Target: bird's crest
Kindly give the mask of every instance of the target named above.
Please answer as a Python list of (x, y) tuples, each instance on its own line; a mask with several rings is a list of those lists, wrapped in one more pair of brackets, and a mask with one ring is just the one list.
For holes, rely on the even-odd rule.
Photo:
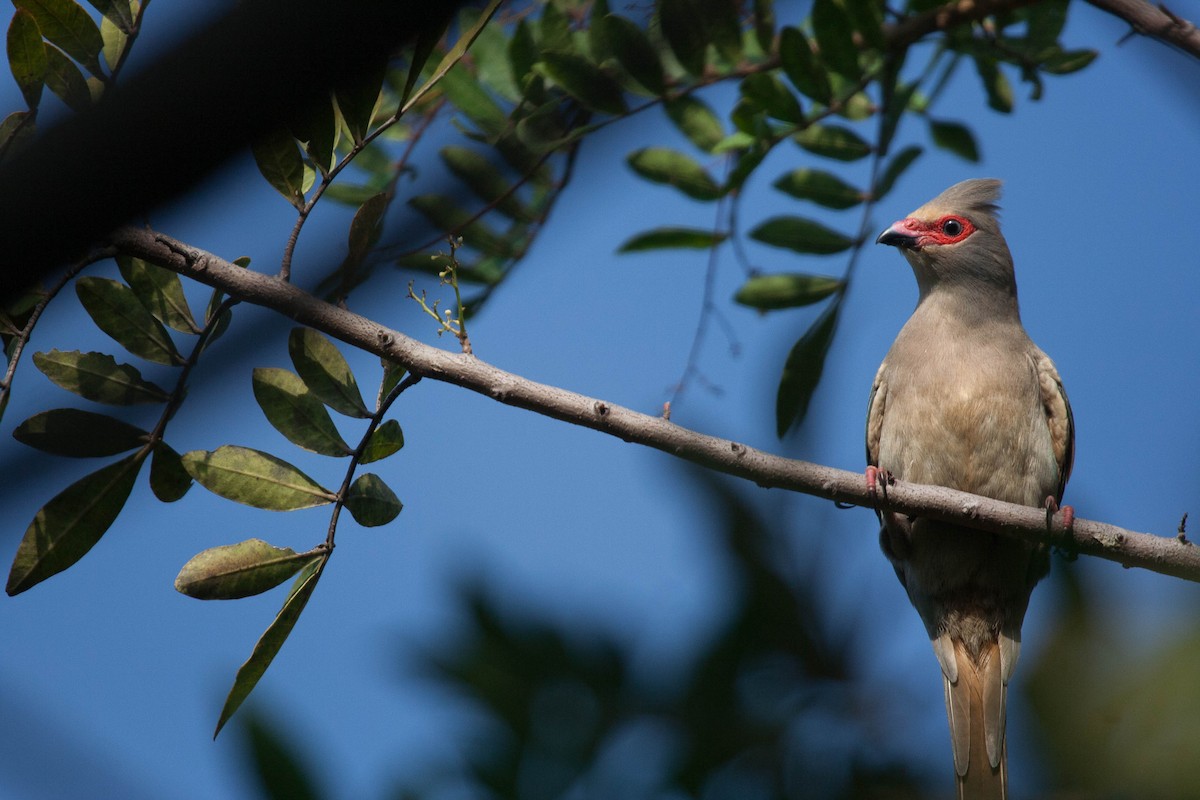
[(1002, 182), (997, 179), (970, 179), (951, 186), (911, 215), (919, 219), (937, 218), (947, 213), (963, 214), (974, 217), (981, 215), (994, 219), (998, 216), (999, 207), (998, 203), (1001, 192)]

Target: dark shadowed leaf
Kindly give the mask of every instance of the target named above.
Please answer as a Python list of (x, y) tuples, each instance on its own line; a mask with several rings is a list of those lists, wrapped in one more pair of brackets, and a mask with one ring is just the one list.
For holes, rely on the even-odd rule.
[(808, 254), (831, 254), (844, 251), (853, 245), (852, 239), (815, 221), (787, 215), (770, 218), (750, 232), (750, 237), (766, 244)]
[(820, 170), (801, 168), (785, 174), (775, 181), (774, 187), (798, 199), (809, 200), (826, 207), (837, 209), (845, 209), (853, 207), (861, 203), (864, 197), (862, 192), (831, 173)]
[(99, 29), (86, 10), (73, 0), (13, 0), (13, 5), (30, 13), (36, 21), (42, 36), (87, 68), (92, 74), (98, 76), (102, 74), (99, 59), (103, 44)]
[(9, 114), (0, 124), (0, 160), (7, 159), (20, 152), (32, 139), (35, 129), (35, 119), (36, 115), (29, 111), (19, 111)]
[(142, 378), (138, 370), (130, 365), (118, 364), (112, 356), (102, 353), (52, 350), (44, 353), (35, 353), (33, 357), (35, 366), (60, 387), (93, 401), (113, 405), (129, 405), (137, 403), (165, 402), (169, 396), (162, 388)]
[(180, 332), (194, 334), (200, 332), (183, 293), (182, 284), (177, 274), (171, 271), (137, 258), (119, 255), (117, 261), (122, 276), (142, 303), (158, 321)]
[(462, 236), (465, 244), (486, 254), (507, 257), (513, 255), (513, 243), (499, 234), (492, 228), (461, 207), (453, 198), (444, 195), (426, 194), (410, 198), (407, 203), (420, 213), (441, 231)]
[(726, 180), (726, 191), (732, 191), (739, 190), (762, 162), (769, 151), (769, 147), (760, 142), (756, 142), (738, 155), (737, 159)]
[(544, 74), (556, 82), (565, 91), (589, 109), (608, 114), (618, 115), (627, 111), (620, 86), (616, 81), (583, 57), (571, 53), (545, 52), (541, 54), (539, 67)]
[(706, 152), (711, 152), (725, 137), (724, 129), (720, 120), (707, 104), (692, 95), (684, 95), (664, 102), (664, 109), (671, 120), (682, 133), (697, 147)]
[(793, 427), (802, 422), (823, 370), (824, 363), (837, 322), (841, 295), (837, 296), (822, 313), (810, 328), (795, 344), (787, 357), (778, 389), (776, 413), (777, 435), (781, 438)]
[(723, 193), (721, 188), (698, 162), (683, 153), (668, 148), (652, 147), (635, 151), (627, 157), (627, 164), (642, 177), (654, 182), (673, 186), (691, 198), (706, 201), (718, 199)]
[(547, 2), (544, 7), (539, 21), (540, 45), (542, 49), (567, 50), (571, 49), (572, 45), (570, 22), (567, 16), (556, 2)]
[(617, 251), (623, 253), (672, 248), (705, 249), (721, 243), (727, 238), (727, 234), (707, 230), (678, 227), (660, 227), (636, 235), (625, 241)]
[(893, 156), (884, 170), (876, 187), (875, 199), (881, 199), (890, 192), (897, 180), (922, 153), (922, 148), (915, 146), (909, 146)]
[(526, 19), (521, 19), (514, 29), (508, 48), (508, 53), (511, 69), (516, 80), (523, 83), (525, 78), (531, 73), (538, 57), (537, 43), (534, 38), (531, 27)]
[(320, 100), (306, 107), (290, 125), (289, 130), (294, 138), (304, 143), (304, 148), (317, 167), (326, 172), (331, 169), (335, 161), (335, 149), (339, 134), (334, 102), (332, 98)]
[(369, 463), (387, 458), (400, 450), (404, 444), (403, 432), (397, 420), (387, 420), (374, 431), (360, 458), (360, 463)]
[(456, 146), (445, 146), (439, 153), (443, 161), (454, 174), (467, 185), (476, 196), (510, 218), (528, 221), (533, 220), (533, 214), (523, 205), (512, 190), (514, 181), (506, 178), (496, 166), (479, 150)]
[(280, 128), (258, 139), (252, 146), (252, 152), (257, 165), (264, 178), (291, 203), (298, 208), (304, 204), (304, 164), (297, 141), (288, 130)]
[(78, 278), (75, 287), (80, 301), (97, 326), (132, 354), (153, 362), (166, 365), (177, 365), (183, 360), (162, 324), (152, 316), (131, 288), (116, 280), (91, 276)]
[(769, 52), (773, 44), (775, 36), (775, 24), (774, 3), (770, 0), (753, 0), (754, 28), (756, 38), (759, 48), (765, 52)]
[(831, 102), (832, 92), (828, 75), (823, 64), (813, 51), (808, 38), (797, 28), (788, 26), (781, 30), (779, 51), (782, 67), (784, 72), (797, 90), (817, 102), (827, 106)]
[(814, 0), (811, 17), (814, 31), (823, 62), (830, 69), (853, 81), (858, 81), (861, 77), (861, 69), (858, 62), (858, 50), (853, 38), (854, 32), (852, 23), (837, 0)]
[(489, 94), (483, 86), (470, 72), (461, 61), (457, 66), (449, 70), (438, 83), (439, 87), (459, 112), (466, 115), (481, 131), (489, 136), (498, 136), (508, 124), (508, 115)]
[(976, 56), (974, 60), (979, 75), (988, 98), (988, 105), (993, 109), (1002, 113), (1010, 113), (1013, 109), (1013, 92), (1010, 84), (993, 57), (986, 56)]
[(378, 241), (382, 230), (382, 220), (390, 201), (389, 195), (385, 192), (370, 197), (361, 205), (352, 220), (348, 236), (348, 247), (343, 269), (352, 269), (361, 264)]
[(129, 0), (89, 0), (90, 5), (99, 10), (104, 17), (110, 20), (122, 30), (130, 30), (134, 17)]
[(297, 372), (314, 395), (331, 408), (345, 415), (358, 418), (366, 418), (370, 416), (350, 367), (335, 345), (321, 333), (308, 328), (294, 328), (289, 335), (289, 354)]
[(42, 40), (42, 35), (32, 14), (25, 10), (17, 8), (7, 33), (7, 54), (12, 75), (21, 91), (26, 103), (31, 109), (36, 108), (41, 98), (47, 67), (46, 49)]
[(402, 509), (402, 504), (394, 493), (378, 475), (367, 473), (358, 477), (350, 487), (345, 500), (345, 505), (357, 522), (364, 527), (372, 527), (384, 525), (395, 519)]
[[(269, 723), (252, 712), (248, 720), (244, 718), (248, 754), (252, 757), (252, 764), (260, 790), (261, 800), (322, 800), (326, 795), (319, 789), (313, 774), (318, 768), (313, 760), (305, 758), (302, 750), (286, 736), (283, 728)], [(396, 800), (416, 800), (406, 797), (402, 793), (394, 796)]]
[(657, 4), (662, 33), (677, 61), (691, 74), (698, 76), (703, 74), (706, 61), (706, 54), (709, 38), (701, 11), (696, 0), (658, 0)]
[(57, 495), (38, 511), (19, 544), (8, 579), (6, 591), (10, 595), (18, 594), (74, 564), (89, 551), (109, 528), (126, 502), (144, 458), (136, 454), (98, 470), (77, 481)]
[(881, 0), (841, 0), (842, 6), (856, 33), (861, 36), (866, 46), (882, 51), (886, 46), (886, 42), (883, 29), (884, 23), (883, 15), (885, 3)]
[(369, 69), (358, 69), (354, 71), (352, 81), (335, 89), (335, 95), (339, 111), (356, 144), (361, 142), (370, 129), (373, 113), (379, 100), (381, 90), (386, 72), (386, 61), (380, 60)]
[(326, 555), (309, 563), (298, 575), (281, 609), (271, 624), (257, 642), (250, 657), (239, 669), (233, 685), (222, 709), (214, 734), (214, 739), (251, 692), (283, 645), (312, 594), (328, 557)]
[(709, 40), (723, 57), (731, 63), (736, 64), (742, 53), (742, 25), (739, 17), (740, 3), (727, 0), (698, 0), (697, 6)]
[(76, 409), (62, 408), (38, 413), (21, 423), (13, 433), (14, 438), (26, 445), (54, 454), (73, 457), (99, 457), (115, 455), (139, 447), (145, 443), (149, 434), (145, 431), (108, 415)]
[(1035, 52), (1054, 47), (1057, 43), (1066, 22), (1069, 0), (1045, 0), (1032, 5), (1022, 11), (1027, 21), (1027, 31), (1026, 38), (1031, 49)]
[(160, 440), (154, 445), (150, 476), (150, 485), (153, 492), (160, 501), (167, 503), (174, 502), (185, 496), (192, 484), (192, 479), (183, 466), (180, 454)]
[[(480, 29), (477, 37), (470, 47), (470, 54), (475, 66), (480, 81), (507, 101), (518, 102), (521, 98), (521, 92), (514, 80), (507, 54), (509, 39), (503, 28), (498, 25), (485, 25)], [(478, 11), (470, 7), (465, 7), (460, 16), (460, 28), (468, 28), (477, 21)]]
[(735, 295), (734, 300), (740, 304), (761, 310), (771, 310), (804, 306), (820, 301), (842, 288), (843, 282), (837, 279), (816, 275), (793, 273), (754, 276), (747, 280)]
[(327, 456), (345, 456), (351, 454), (351, 448), (344, 442), (324, 405), (308, 388), (299, 376), (284, 368), (254, 368), (252, 380), (254, 396), (272, 426), (299, 447)]
[(611, 14), (602, 18), (599, 23), (599, 28), (603, 33), (603, 38), (612, 51), (614, 56), (623, 69), (651, 95), (661, 95), (665, 90), (665, 83), (662, 66), (657, 50), (640, 27), (626, 18)]
[(956, 122), (942, 121), (930, 119), (929, 123), (931, 137), (936, 145), (957, 155), (971, 162), (978, 162), (980, 157), (975, 139), (971, 131), (965, 125)]
[(239, 543), (209, 548), (192, 557), (182, 568), (174, 582), (175, 589), (185, 595), (201, 600), (236, 599), (251, 596), (270, 590), (290, 578), (314, 560), (322, 557), (323, 551), (319, 550), (298, 554), (290, 548), (276, 547), (260, 539), (254, 538)]
[(191, 451), (182, 456), (183, 466), (198, 483), (221, 497), (258, 508), (277, 511), (286, 511), (323, 505), (333, 501), (336, 497), (289, 463), (263, 452), (239, 446), (225, 445), (214, 451)]
[(854, 161), (870, 155), (873, 149), (871, 145), (853, 131), (842, 126), (814, 124), (792, 137), (801, 147), (820, 156), (845, 161)]
[(774, 75), (766, 73), (757, 73), (744, 78), (740, 85), (741, 95), (772, 118), (796, 125), (803, 121), (803, 113), (800, 103), (790, 89)]
[(80, 112), (89, 108), (92, 102), (91, 93), (86, 80), (78, 67), (57, 48), (52, 45), (45, 45), (46, 62), (45, 85), (73, 111)]

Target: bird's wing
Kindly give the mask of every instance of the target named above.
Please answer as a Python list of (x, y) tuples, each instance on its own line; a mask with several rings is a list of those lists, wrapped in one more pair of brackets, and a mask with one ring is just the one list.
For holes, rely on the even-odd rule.
[(1032, 358), (1038, 378), (1043, 408), (1050, 433), (1054, 457), (1058, 467), (1059, 477), (1055, 499), (1061, 502), (1065, 488), (1073, 466), (1075, 433), (1073, 416), (1068, 398), (1057, 370), (1049, 357), (1036, 348)]
[(875, 377), (869, 398), (866, 425), (866, 455), (868, 465), (878, 466), (879, 448), (887, 396), (886, 371), (888, 366), (886, 359), (879, 368)]

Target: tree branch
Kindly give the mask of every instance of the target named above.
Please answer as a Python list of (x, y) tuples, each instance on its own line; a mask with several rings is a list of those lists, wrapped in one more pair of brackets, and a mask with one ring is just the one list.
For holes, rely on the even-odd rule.
[(424, 344), (362, 316), (320, 300), (297, 287), (270, 276), (238, 267), (216, 256), (147, 229), (121, 228), (110, 241), (117, 249), (213, 287), (246, 302), (272, 309), (351, 345), (402, 364), (414, 375), (454, 384), (511, 405), (657, 449), (714, 470), (749, 480), (762, 486), (801, 492), (839, 502), (925, 516), (1036, 542), (1043, 542), (1119, 563), (1200, 582), (1200, 549), (1182, 539), (1134, 532), (1100, 522), (1076, 519), (1071, 531), (1048, 530), (1045, 511), (939, 487), (896, 482), (877, 500), (870, 495), (863, 474), (785, 458), (730, 441), (688, 430), (661, 417), (647, 415), (549, 385), (537, 383), (489, 365), (471, 355), (449, 352)]
[(885, 35), (889, 48), (896, 50), (905, 48), (931, 33), (1002, 12), (1014, 10), (1037, 2), (1037, 0), (954, 0), (939, 7), (903, 18), (885, 29)]
[(1156, 6), (1142, 0), (1087, 0), (1090, 4), (1129, 23), (1133, 30), (1140, 34), (1151, 36), (1175, 47), (1195, 57), (1200, 59), (1200, 31), (1195, 24), (1176, 15), (1163, 4)]

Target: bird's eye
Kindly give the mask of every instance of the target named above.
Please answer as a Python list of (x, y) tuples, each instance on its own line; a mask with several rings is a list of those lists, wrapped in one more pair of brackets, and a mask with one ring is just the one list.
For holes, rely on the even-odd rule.
[(957, 219), (950, 218), (942, 222), (942, 232), (949, 237), (958, 237), (963, 231), (963, 224)]

